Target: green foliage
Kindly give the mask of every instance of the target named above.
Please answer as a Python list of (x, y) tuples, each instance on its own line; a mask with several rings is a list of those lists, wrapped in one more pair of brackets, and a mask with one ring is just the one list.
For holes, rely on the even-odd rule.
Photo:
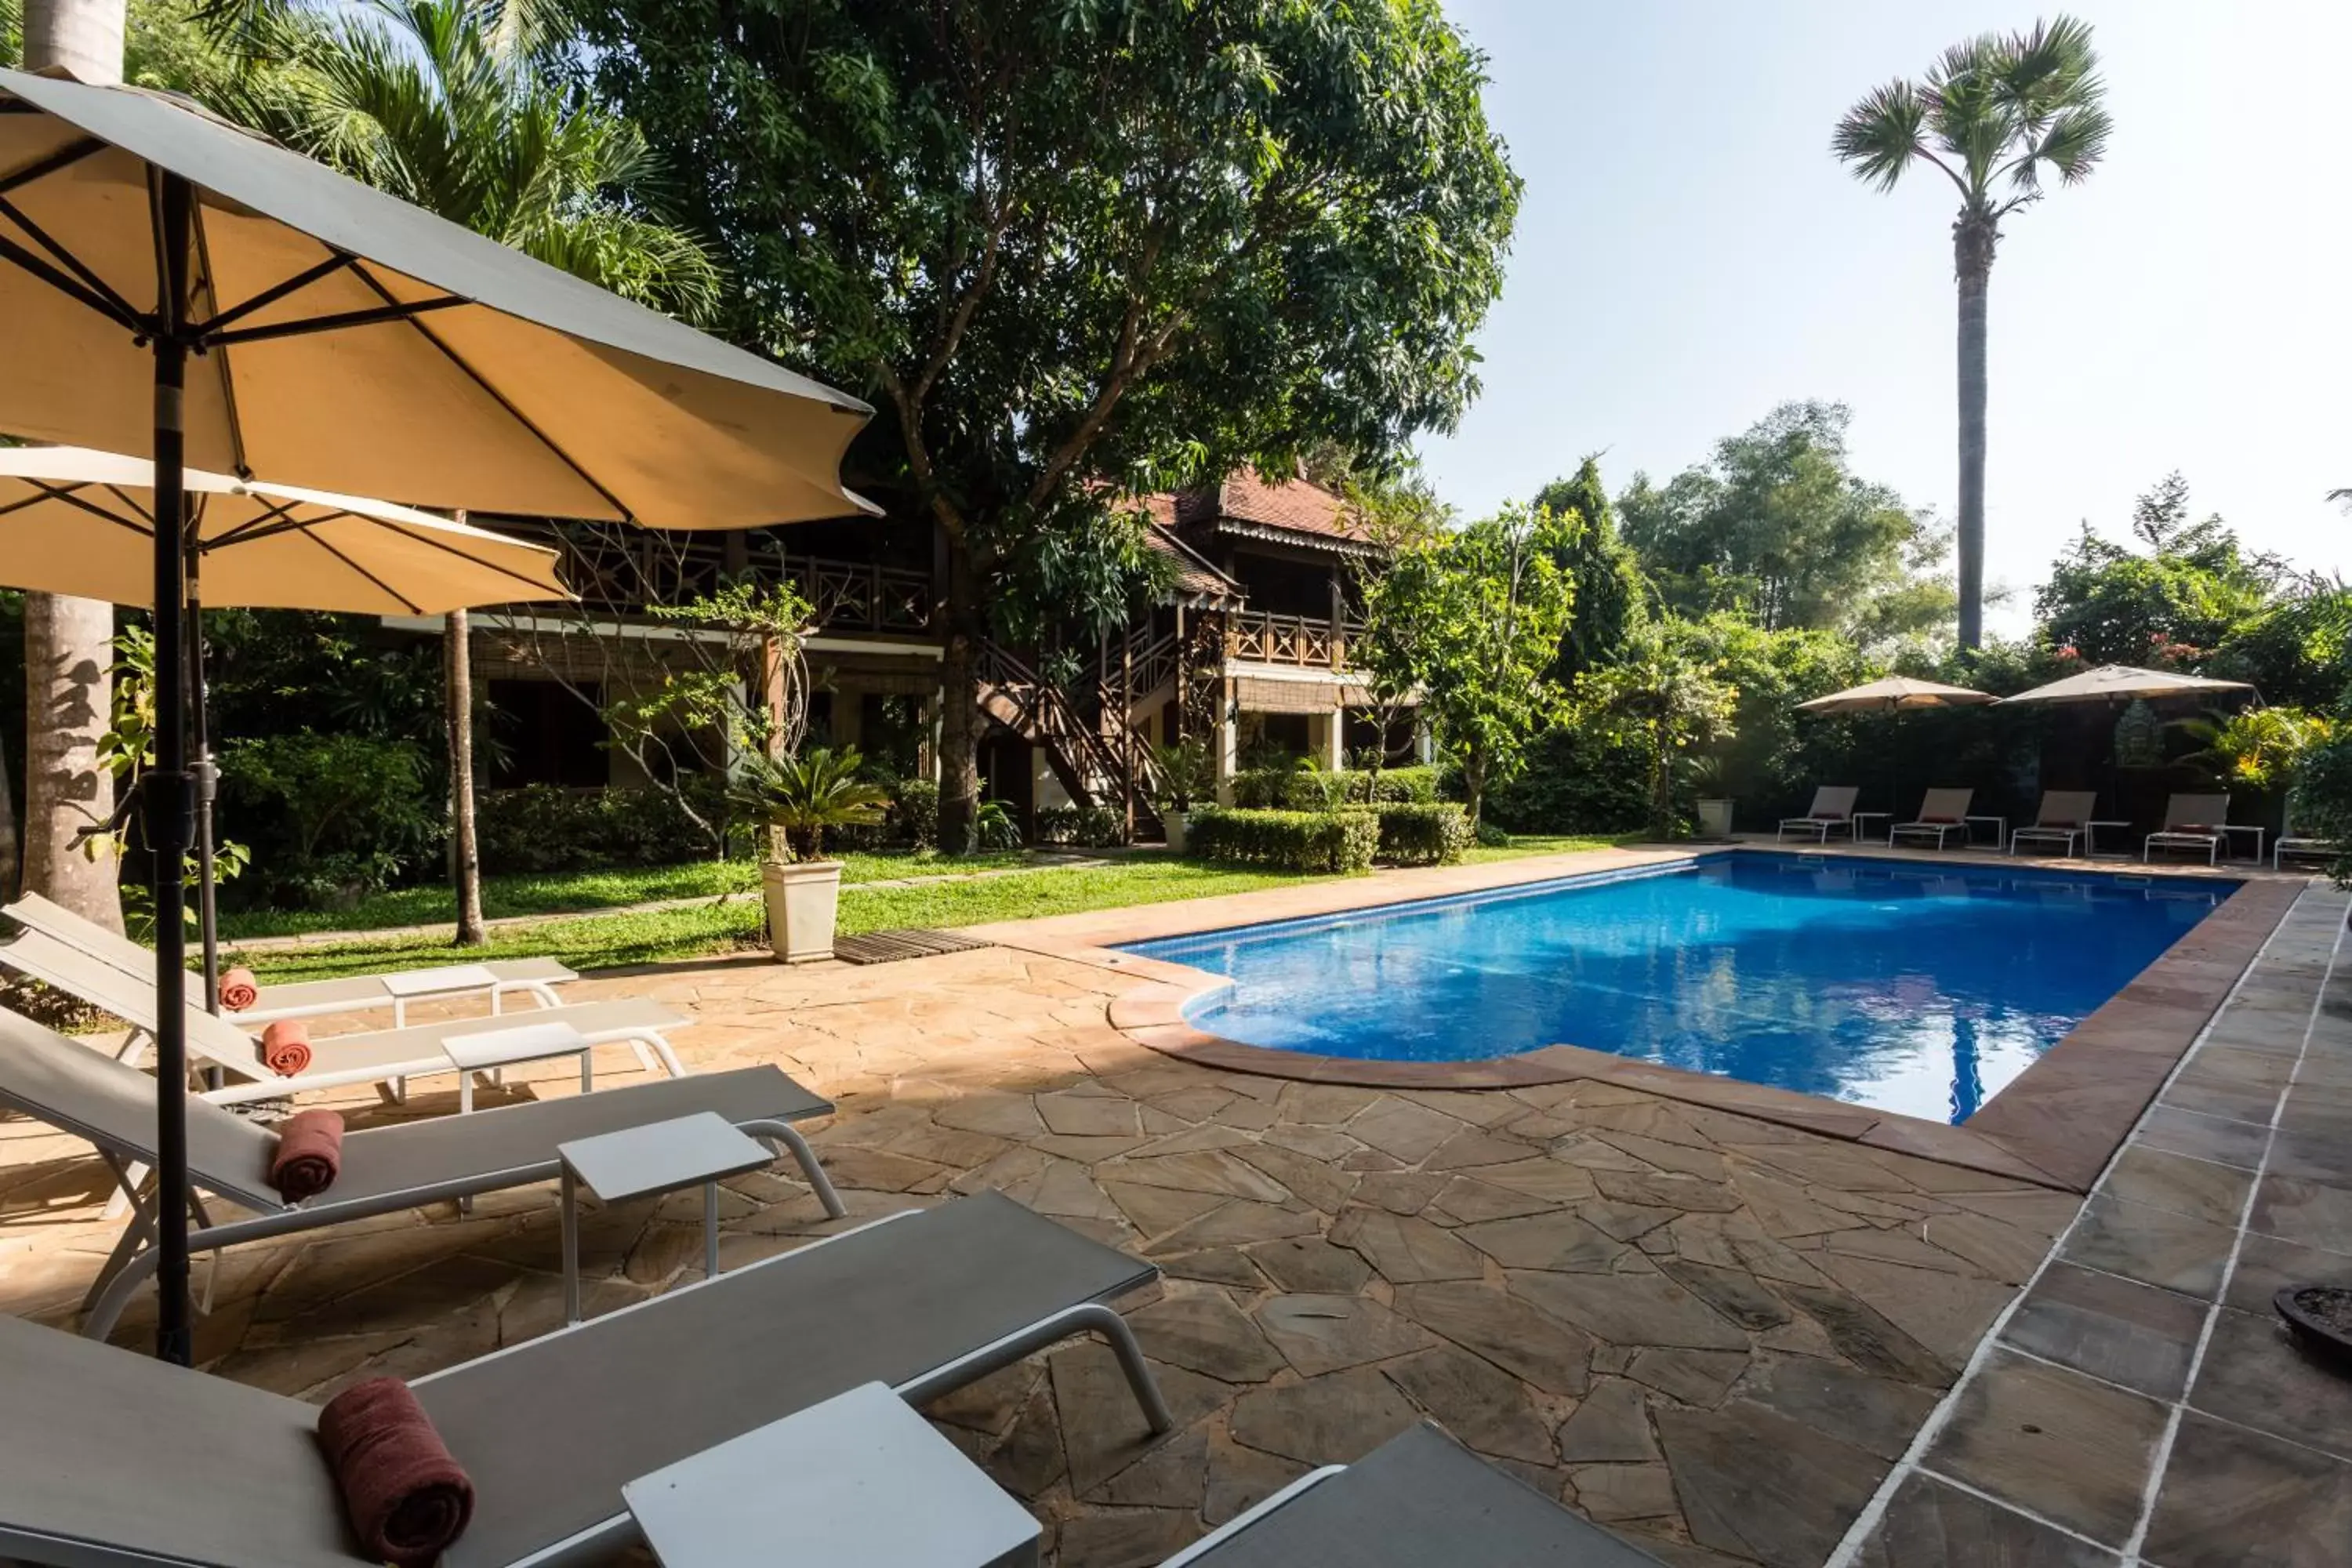
[(1942, 632), (1951, 619), (1954, 600), (1941, 570), (1950, 538), (1887, 487), (1863, 480), (1849, 468), (1847, 434), (1852, 414), (1843, 405), (1808, 402), (1784, 404), (1748, 430), (1719, 442), (1710, 461), (1692, 467), (1660, 488), (1638, 473), (1619, 501), (1624, 535), (1672, 612), (1695, 618), (1721, 610), (1742, 611), (1767, 630), (1832, 628), (1874, 643)]
[(2283, 565), (2273, 558), (2245, 555), (2234, 532), (2218, 516), (2189, 521), (2187, 486), (2177, 472), (2136, 501), (2132, 531), (2146, 548), (2145, 553), (2108, 542), (2084, 527), (2035, 597), (2039, 634), (2052, 646), (2095, 664), (2117, 663), (2180, 669), (2200, 663), (2217, 647), (2256, 630), (2284, 578)]
[(419, 750), (410, 742), (305, 731), (274, 737), (232, 739), (222, 752), (223, 814), (252, 845), (255, 876), (269, 897), (309, 907), (331, 906), (386, 887), (405, 871), (425, 863), (438, 844), (442, 816), (428, 793)]
[(1023, 843), (1020, 826), (1004, 801), (991, 799), (981, 803), (975, 820), (974, 837), (976, 847), (983, 850), (1007, 850), (1019, 848)]
[(1383, 803), (1374, 807), (1378, 823), (1377, 855), (1381, 860), (1397, 865), (1440, 865), (1458, 862), (1475, 839), (1475, 831), (1462, 806), (1454, 803)]
[(1574, 616), (1562, 641), (1555, 675), (1563, 681), (1612, 657), (1633, 630), (1648, 619), (1648, 586), (1636, 552), (1620, 535), (1616, 517), (1601, 479), (1597, 456), (1587, 456), (1573, 479), (1557, 480), (1538, 492), (1533, 504), (1561, 518), (1575, 518), (1581, 527), (1560, 530), (1555, 539), (1556, 562), (1572, 581)]
[(1163, 743), (1153, 746), (1151, 774), (1153, 806), (1163, 813), (1190, 811), (1193, 802), (1213, 793), (1215, 784), (1215, 762), (1205, 742), (1196, 738), (1175, 743)]
[(606, 289), (691, 321), (711, 317), (720, 301), (720, 270), (696, 237), (653, 216), (647, 205), (663, 183), (648, 140), (626, 121), (550, 77), (495, 26), (495, 9), (474, 0), (362, 0), (331, 8), (278, 0), (219, 9), (223, 45), (237, 66), (199, 84), (210, 107), (368, 184)]
[(1351, 874), (1370, 869), (1381, 837), (1381, 818), (1371, 810), (1350, 808), (1335, 812), (1206, 808), (1189, 818), (1187, 853), (1203, 860), (1264, 865), (1292, 871)]
[(822, 859), (826, 830), (877, 826), (883, 822), (890, 795), (886, 788), (860, 775), (865, 759), (853, 748), (837, 750), (819, 747), (778, 759), (755, 752), (730, 794), (736, 806), (769, 825), (777, 858), (788, 862)]
[(890, 838), (898, 844), (924, 847), (936, 847), (938, 841), (939, 821), (939, 787), (935, 780), (908, 778), (894, 781), (890, 786), (891, 801), (885, 822)]
[(2352, 676), (2352, 591), (2337, 581), (2313, 579), (2289, 584), (2266, 609), (2230, 631), (2200, 673), (2252, 682), (2268, 701), (2313, 709), (2339, 706)]
[(1617, 834), (1641, 828), (1648, 819), (1647, 752), (1638, 744), (1623, 744), (1601, 731), (1572, 722), (1546, 733), (1532, 743), (1523, 773), (1492, 790), (1482, 820), (1511, 833), (1538, 834), (1584, 833)]
[(1034, 813), (1035, 839), (1039, 844), (1076, 846), (1085, 847), (1106, 847), (1118, 845), (1126, 838), (1121, 815), (1108, 806), (1065, 806), (1040, 807)]
[(681, 781), (678, 790), (609, 787), (581, 789), (541, 784), (480, 792), (476, 805), (478, 850), (485, 875), (572, 872), (614, 868), (670, 866), (709, 856), (709, 823), (720, 816), (725, 786), (716, 776), (699, 775)]
[(1576, 682), (1575, 700), (1580, 718), (1622, 744), (1638, 745), (1648, 760), (1650, 829), (1660, 839), (1673, 837), (1676, 822), (1675, 773), (1683, 754), (1693, 745), (1708, 742), (1728, 733), (1738, 701), (1738, 691), (1720, 679), (1720, 666), (1696, 657), (1664, 632), (1644, 633), (1611, 665), (1586, 672)]
[(2299, 835), (2332, 841), (2338, 848), (2329, 870), (2339, 886), (2352, 889), (2352, 727), (2338, 726), (2327, 739), (2311, 748), (2304, 756), (2298, 768), (2294, 801), (2294, 827)]
[(1420, 690), (1424, 713), (1443, 743), (1460, 756), (1469, 815), (1477, 819), (1486, 787), (1517, 773), (1528, 740), (1557, 720), (1566, 692), (1552, 672), (1573, 611), (1574, 580), (1559, 563), (1585, 524), (1545, 510), (1513, 506), (1496, 516), (1397, 552), (1366, 592), (1377, 633), (1369, 639), (1367, 664), (1383, 683)]
[(2181, 764), (2209, 771), (2220, 785), (2271, 792), (2290, 786), (2304, 757), (2313, 747), (2326, 744), (2335, 727), (2328, 719), (2294, 707), (2265, 707), (2227, 715), (2215, 714), (2178, 721), (2180, 728), (2202, 744), (2200, 751), (2180, 759)]

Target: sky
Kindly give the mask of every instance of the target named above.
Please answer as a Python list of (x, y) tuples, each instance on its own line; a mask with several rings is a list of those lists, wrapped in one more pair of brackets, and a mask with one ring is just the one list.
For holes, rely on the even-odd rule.
[[(2028, 27), (2040, 13), (2018, 4), (1939, 0), (1446, 0), (1447, 12), (1490, 59), (1486, 110), (1527, 185), (1503, 293), (1479, 337), (1484, 392), (1454, 433), (1420, 444), (1439, 494), (1472, 517), (1533, 491), (1597, 451), (1612, 493), (1639, 469), (1663, 480), (1784, 401), (1817, 397), (1851, 405), (1853, 468), (1949, 520), (1957, 498), (1952, 187), (1923, 164), (1885, 195), (1852, 177), (1827, 152), (1833, 123), (1870, 87), (1922, 73), (1942, 47), (1978, 32)], [(2338, 0), (2114, 0), (2072, 7), (2095, 27), (2116, 129), (2098, 170), (2008, 219), (1990, 282), (1987, 579), (2012, 596), (1987, 612), (1989, 631), (2015, 637), (2030, 625), (2032, 590), (2082, 523), (2123, 539), (2133, 499), (2177, 468), (2189, 482), (2193, 514), (2221, 513), (2249, 543), (2316, 570), (2352, 572), (2352, 518), (2324, 497), (2352, 483), (2352, 218), (2340, 69), (2352, 53), (2352, 6)]]

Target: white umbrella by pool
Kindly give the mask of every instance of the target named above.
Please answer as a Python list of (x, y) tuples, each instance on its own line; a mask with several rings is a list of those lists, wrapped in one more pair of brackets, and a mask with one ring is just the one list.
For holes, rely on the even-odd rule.
[[(152, 548), (158, 689), (156, 764), (142, 779), (142, 804), (154, 856), (159, 1078), (173, 1089), (185, 1081), (183, 864), (194, 815), (184, 696), (184, 478), (186, 466), (476, 511), (626, 520), (675, 528), (741, 528), (869, 510), (841, 487), (837, 463), (870, 407), (373, 190), (166, 95), (0, 71), (0, 432), (152, 457), (157, 529)], [(181, 1095), (160, 1095), (155, 1158), (160, 1355), (189, 1361), (186, 1123)]]
[(2004, 703), (2077, 703), (2253, 690), (2250, 683), (2119, 665), (2105, 665), (2000, 700)]
[[(199, 926), (206, 1005), (215, 1005), (218, 977), (211, 754), (200, 630), (201, 606), (300, 609), (376, 615), (436, 615), (475, 606), (572, 597), (561, 581), (557, 552), (391, 503), (187, 470), (186, 587), (191, 744), (196, 761)], [(76, 447), (0, 448), (0, 585), (152, 607), (153, 466), (145, 459)]]
[(1900, 676), (1892, 676), (1796, 704), (1800, 710), (1828, 714), (1890, 712), (1987, 704), (1996, 700), (1991, 695), (1968, 689)]

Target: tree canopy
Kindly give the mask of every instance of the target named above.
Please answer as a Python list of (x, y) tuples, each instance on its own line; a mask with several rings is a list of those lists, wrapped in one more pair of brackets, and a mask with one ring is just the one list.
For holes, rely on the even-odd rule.
[(1846, 443), (1851, 413), (1843, 405), (1810, 401), (1782, 405), (1746, 431), (1718, 442), (1710, 461), (1692, 466), (1661, 487), (1638, 473), (1618, 501), (1624, 534), (1669, 608), (1686, 616), (1738, 608), (1767, 629), (1837, 629), (1873, 642), (1939, 631), (1952, 616), (1952, 590), (1940, 571), (1950, 540), (1927, 515), (1908, 509), (1894, 490), (1852, 473)]
[[(786, 9), (710, 0), (589, 0), (598, 83), (673, 160), (682, 209), (719, 244), (737, 284), (726, 328), (825, 380), (867, 392), (883, 412), (852, 454), (850, 481), (899, 514), (935, 520), (950, 553), (942, 832), (962, 843), (976, 794), (971, 672), (980, 640), (1038, 610), (1034, 574), (1007, 569), (1044, 554), (1070, 567), (1052, 586), (1054, 613), (1106, 621), (1123, 608), (1139, 554), (1098, 523), (1108, 499), (1213, 479), (1246, 461), (1284, 472), (1318, 440), (1376, 458), (1394, 454), (1414, 431), (1450, 426), (1475, 388), (1470, 337), (1496, 297), (1520, 186), (1480, 105), (1484, 64), (1431, 0), (949, 0), (925, 6), (815, 0)], [(1092, 549), (1058, 552), (1039, 542), (1091, 531)]]
[(2054, 563), (2051, 578), (2036, 594), (2035, 609), (2041, 635), (2051, 646), (2071, 648), (2087, 662), (2181, 666), (2203, 658), (2263, 614), (2286, 575), (2283, 563), (2268, 556), (2247, 556), (2235, 534), (2217, 514), (2191, 521), (2187, 482), (2176, 471), (2136, 501), (2130, 528), (2140, 551), (2105, 539), (2084, 525), (2070, 549)]

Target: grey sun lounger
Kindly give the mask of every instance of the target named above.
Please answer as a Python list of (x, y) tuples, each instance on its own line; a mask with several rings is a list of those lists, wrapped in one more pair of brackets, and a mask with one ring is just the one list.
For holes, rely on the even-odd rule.
[[(829, 1215), (846, 1212), (804, 1139), (790, 1122), (831, 1112), (833, 1106), (772, 1066), (701, 1075), (480, 1111), (471, 1116), (425, 1119), (348, 1132), (343, 1142), (341, 1171), (331, 1188), (298, 1205), (283, 1203), (267, 1181), (277, 1133), (194, 1097), (186, 1105), (190, 1173), (195, 1186), (252, 1211), (252, 1217), (215, 1221), (198, 1205), (190, 1250), (207, 1251), (453, 1199), (555, 1181), (561, 1170), (558, 1144), (606, 1132), (709, 1110), (790, 1153)], [(152, 1165), (158, 1085), (152, 1077), (9, 1011), (0, 1009), (0, 1102), (93, 1144), (131, 1201), (133, 1216), (90, 1292), (85, 1332), (103, 1338), (160, 1260), (152, 1248), (152, 1184), (133, 1176), (132, 1167)]]
[[(619, 1492), (624, 1483), (868, 1382), (881, 1382), (919, 1405), (1059, 1342), (1091, 1332), (1108, 1338), (1152, 1431), (1172, 1424), (1131, 1332), (1108, 1304), (1155, 1279), (1158, 1269), (991, 1193), (890, 1217), (415, 1380), (410, 1385), (477, 1489), (475, 1517), (440, 1568), (499, 1568), (606, 1559), (635, 1537)], [(350, 1568), (367, 1562), (352, 1538), (315, 1438), (316, 1406), (13, 1319), (0, 1324), (0, 1555), (42, 1563), (200, 1565), (204, 1568)]]
[[(692, 1021), (664, 1004), (640, 999), (624, 999), (537, 1009), (521, 1016), (483, 1016), (384, 1030), (315, 1037), (312, 1065), (298, 1076), (280, 1076), (265, 1064), (257, 1033), (192, 1001), (184, 1008), (191, 1064), (221, 1067), (241, 1080), (207, 1093), (215, 1103), (239, 1103), (284, 1098), (310, 1089), (384, 1082), (404, 1097), (406, 1079), (459, 1071), (441, 1044), (456, 1037), (509, 1031), (522, 1026), (565, 1025), (578, 1034), (581, 1049), (625, 1043), (648, 1068), (656, 1059), (674, 1077), (687, 1073), (665, 1033)], [(0, 965), (26, 974), (131, 1024), (136, 1031), (125, 1044), (121, 1058), (135, 1061), (145, 1050), (158, 1021), (152, 975), (132, 975), (37, 931), (28, 929), (0, 945)], [(525, 1048), (513, 1058), (519, 1062), (549, 1053)]]
[(2091, 823), (2095, 807), (2095, 792), (2049, 792), (2042, 793), (2034, 824), (2017, 827), (2011, 835), (2007, 852), (2014, 856), (2021, 842), (2035, 845), (2056, 844), (2063, 854), (2074, 855), (2078, 843), (2086, 854), (2090, 849)]
[[(392, 1008), (394, 1027), (405, 1026), (407, 1007), (412, 1002), (485, 995), (493, 1014), (502, 1013), (509, 995), (529, 995), (545, 1008), (562, 1005), (552, 987), (577, 980), (577, 973), (551, 958), (528, 958), (455, 964), (265, 987), (256, 1006), (225, 1015), (244, 1024), (264, 1024), (282, 1018), (308, 1017)], [(35, 894), (26, 894), (0, 910), (0, 914), (138, 978), (152, 978), (155, 962), (153, 952)]]
[(1844, 832), (1851, 839), (1853, 830), (1853, 810), (1859, 795), (1859, 786), (1819, 786), (1806, 816), (1780, 820), (1775, 838), (1784, 839), (1793, 831), (1811, 837), (1817, 842), (1825, 843), (1832, 832)]
[(2228, 821), (2229, 799), (2228, 795), (2175, 795), (2168, 799), (2163, 827), (2144, 840), (2143, 863), (2150, 859), (2155, 847), (2202, 849), (2210, 865), (2215, 864), (2225, 836), (2221, 827)]
[(1971, 788), (1932, 788), (1925, 792), (1916, 820), (1891, 827), (1889, 835), (1890, 846), (1899, 837), (1932, 837), (1937, 849), (1946, 848), (1950, 836), (1958, 833), (1966, 846), (1970, 826), (1965, 821), (1974, 794)]
[(1160, 1568), (1429, 1568), (1456, 1564), (1477, 1568), (1659, 1568), (1658, 1561), (1475, 1457), (1431, 1425), (1411, 1427), (1354, 1464), (1315, 1470), (1162, 1563)]

